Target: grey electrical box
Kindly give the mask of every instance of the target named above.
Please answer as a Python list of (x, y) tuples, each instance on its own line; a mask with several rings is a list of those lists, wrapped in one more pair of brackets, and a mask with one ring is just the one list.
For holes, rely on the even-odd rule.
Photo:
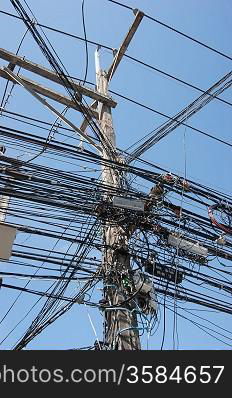
[(208, 249), (200, 245), (198, 242), (196, 243), (191, 242), (186, 240), (181, 237), (176, 236), (172, 234), (169, 234), (168, 239), (168, 244), (175, 247), (185, 250), (185, 251), (193, 253), (197, 255), (204, 256), (206, 257), (208, 254)]
[(134, 274), (134, 277), (133, 277), (136, 289), (137, 290), (141, 293), (144, 294), (146, 294), (153, 290), (153, 286), (152, 282), (149, 277), (145, 276), (146, 275), (139, 273), (141, 272), (136, 271)]
[(16, 235), (17, 230), (15, 226), (9, 224), (1, 223), (0, 224), (0, 259), (8, 260), (11, 256), (12, 248)]
[(156, 312), (157, 310), (157, 299), (154, 286), (150, 278), (143, 274), (138, 271), (136, 271), (133, 276), (135, 287), (137, 291), (137, 296), (136, 294), (135, 300), (137, 303), (137, 310), (139, 307), (142, 313), (149, 315), (147, 314), (152, 314)]
[(137, 199), (130, 199), (122, 197), (118, 197), (117, 196), (113, 197), (113, 206), (118, 207), (129, 209), (137, 211), (144, 211), (144, 201)]

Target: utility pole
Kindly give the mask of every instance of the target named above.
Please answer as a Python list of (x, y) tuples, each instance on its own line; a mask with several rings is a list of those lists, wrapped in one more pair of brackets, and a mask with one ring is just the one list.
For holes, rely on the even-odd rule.
[[(6, 218), (7, 211), (9, 204), (9, 200), (10, 200), (9, 196), (3, 195), (1, 192), (0, 195), (0, 223), (4, 223)], [(4, 146), (0, 144), (0, 156), (4, 156), (4, 154), (6, 150)]]
[[(139, 336), (139, 332), (136, 313), (131, 302), (128, 299), (128, 293), (125, 288), (124, 283), (132, 278), (128, 245), (131, 233), (130, 229), (113, 225), (107, 221), (103, 227), (103, 241), (105, 247), (102, 254), (103, 270), (104, 301), (105, 305), (103, 309), (104, 313), (104, 344), (111, 349), (120, 350), (137, 350), (141, 349)], [(109, 97), (108, 90), (109, 81), (111, 80), (136, 31), (144, 16), (144, 13), (135, 8), (134, 13), (135, 17), (133, 22), (119, 49), (114, 54), (114, 59), (108, 71), (102, 70), (100, 66), (99, 51), (99, 47), (95, 53), (96, 78), (97, 92), (102, 96)], [(104, 136), (104, 145), (102, 145), (102, 159), (122, 161), (118, 158), (116, 150), (116, 139), (113, 124), (110, 104), (103, 103), (98, 99), (98, 112), (101, 129)], [(102, 178), (103, 182), (106, 186), (118, 189), (122, 188), (122, 175), (115, 168), (103, 165), (102, 172)], [(110, 199), (110, 191), (107, 199)]]
[[(63, 83), (55, 72), (22, 57), (0, 48), (0, 58), (9, 62), (8, 67), (0, 68), (0, 77), (11, 81), (21, 86), (46, 108), (57, 116), (83, 139), (100, 152), (102, 159), (119, 161), (116, 151), (116, 141), (113, 127), (111, 111), (117, 104), (108, 94), (108, 85), (121, 61), (144, 15), (140, 10), (133, 10), (135, 18), (118, 50), (114, 51), (113, 61), (107, 72), (100, 69), (99, 54), (97, 50), (96, 55), (97, 90), (93, 90), (70, 80), (70, 84), (81, 99), (74, 101), (60, 93), (42, 85), (24, 76), (13, 73), (12, 66), (17, 65), (22, 68), (45, 78), (60, 85)], [(104, 306), (104, 342), (110, 349), (121, 350), (136, 350), (140, 349), (139, 333), (135, 309), (128, 297), (128, 293), (125, 287), (125, 281), (132, 279), (130, 263), (130, 255), (128, 249), (128, 245), (131, 234), (129, 228), (112, 225), (109, 221), (103, 225), (103, 235), (104, 247), (102, 256), (104, 280), (104, 300), (108, 304)], [(46, 97), (83, 113), (83, 109), (92, 115), (91, 117), (99, 120), (103, 137), (101, 144), (97, 145), (85, 132), (88, 125), (88, 118), (85, 117), (79, 129), (53, 106), (46, 101), (42, 96)], [(116, 189), (122, 187), (122, 176), (114, 167), (103, 166), (102, 173), (102, 179), (106, 187), (107, 196), (108, 200), (110, 196), (110, 188)], [(86, 110), (81, 101), (82, 95), (92, 98), (94, 102)]]
[[(127, 302), (128, 297), (123, 290), (122, 282), (123, 280), (122, 276), (129, 277), (131, 273), (130, 261), (130, 257), (128, 249), (128, 243), (130, 236), (130, 232), (119, 226), (113, 226), (108, 221), (103, 228), (103, 236), (104, 246), (102, 259), (103, 263), (104, 283), (104, 300), (105, 304), (104, 313), (104, 343), (112, 349), (121, 350), (140, 350), (140, 343), (137, 318), (129, 301)], [(116, 154), (116, 139), (112, 119), (111, 109), (108, 105), (98, 102), (99, 119), (101, 128), (104, 135), (105, 142)], [(108, 96), (108, 85), (107, 72), (100, 68), (99, 55), (99, 50), (96, 50), (95, 55), (97, 89), (103, 96)], [(105, 184), (110, 187), (119, 188), (122, 186), (122, 177), (115, 168), (107, 166), (103, 166), (102, 173), (102, 179)], [(102, 152), (103, 159), (114, 160), (103, 147)]]

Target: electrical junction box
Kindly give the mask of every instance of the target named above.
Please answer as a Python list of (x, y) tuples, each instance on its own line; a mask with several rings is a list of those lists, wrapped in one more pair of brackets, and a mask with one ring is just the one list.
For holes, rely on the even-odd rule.
[(136, 211), (140, 211), (143, 212), (144, 210), (144, 201), (137, 199), (130, 199), (122, 197), (114, 196), (113, 199), (113, 206), (115, 207), (119, 207), (128, 209)]
[(155, 291), (155, 289), (152, 282), (149, 277), (146, 276), (137, 271), (134, 274), (133, 280), (134, 278), (135, 287), (138, 292), (135, 298), (136, 304), (138, 305), (134, 307), (141, 310), (140, 311), (147, 315), (150, 314), (154, 314), (157, 310), (157, 299)]
[(135, 286), (138, 291), (142, 294), (146, 294), (153, 290), (153, 286), (152, 282), (149, 277), (145, 276), (145, 275), (138, 272), (135, 272), (133, 277)]
[(154, 276), (166, 279), (173, 282), (177, 284), (182, 282), (184, 273), (179, 271), (178, 269), (175, 269), (175, 265), (173, 268), (167, 266), (163, 264), (159, 264), (155, 262), (153, 263), (149, 263), (145, 265), (145, 271), (151, 275)]
[(17, 229), (15, 226), (11, 225), (10, 224), (0, 223), (0, 259), (7, 260), (11, 257), (12, 248), (16, 235)]
[(172, 234), (169, 234), (168, 239), (168, 244), (174, 247), (176, 247), (195, 254), (205, 257), (208, 255), (208, 249), (202, 246), (198, 243), (194, 243), (190, 241), (186, 240), (181, 237), (176, 236)]

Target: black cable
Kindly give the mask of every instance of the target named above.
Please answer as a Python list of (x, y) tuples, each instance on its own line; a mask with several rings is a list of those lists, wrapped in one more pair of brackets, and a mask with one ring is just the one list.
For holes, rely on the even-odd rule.
[(115, 167), (117, 167), (116, 165)]
[[(175, 119), (174, 118), (155, 109), (139, 102), (124, 95), (118, 93), (114, 91), (110, 90), (110, 92), (120, 97), (143, 108), (153, 112), (157, 114), (166, 118), (166, 119), (175, 121)], [(192, 130), (197, 132), (207, 137), (224, 144), (228, 146), (232, 147), (232, 144), (218, 138), (217, 137), (205, 132), (186, 123), (182, 122), (180, 124), (191, 129)]]
[[(133, 61), (159, 73), (178, 82), (196, 90), (203, 93), (206, 91), (197, 86), (185, 81), (185, 80), (179, 78), (158, 68), (147, 63), (128, 54), (124, 54), (124, 57), (129, 59)], [(46, 25), (41, 24), (37, 22), (37, 25), (44, 28), (76, 39), (92, 45), (101, 47), (110, 51), (113, 52), (113, 48), (103, 44), (99, 42), (92, 41), (85, 38), (68, 33), (61, 30), (56, 29)], [(230, 106), (232, 106), (232, 103), (221, 98), (217, 97), (214, 99)], [(23, 19), (22, 18), (13, 14), (0, 10), (0, 13), (19, 19)], [(95, 84), (91, 82), (87, 82), (87, 83), (95, 86)], [(76, 79), (77, 78), (69, 76), (68, 77), (72, 79)], [(77, 79), (78, 80), (83, 82), (82, 79)]]
[[(229, 330), (219, 326), (213, 322), (212, 322), (208, 319), (202, 317), (198, 315), (191, 312), (191, 310), (183, 308), (184, 307), (179, 306), (178, 308), (184, 311), (185, 312), (186, 312), (197, 318), (201, 319), (211, 324), (217, 328), (218, 328), (232, 335), (232, 332)], [(226, 337), (225, 335), (224, 337)]]
[[(190, 127), (184, 122), (188, 119), (210, 102), (213, 98), (228, 88), (232, 85), (232, 81), (231, 76), (232, 76), (232, 72), (229, 72), (213, 85), (207, 91), (178, 113), (169, 121), (163, 124), (144, 137), (144, 138), (149, 137), (139, 146), (131, 153), (131, 157), (129, 157), (129, 161), (131, 161), (142, 154), (167, 135), (182, 124), (188, 127)], [(207, 96), (207, 92), (214, 94), (211, 98)]]
[[(111, 93), (132, 103), (138, 106), (157, 114), (161, 116), (166, 118), (166, 119), (175, 121), (176, 120), (172, 117), (157, 110), (142, 103), (138, 101), (133, 99), (114, 91), (110, 90), (109, 90)], [(201, 134), (216, 141), (226, 145), (230, 147), (232, 147), (232, 144), (226, 141), (216, 137), (211, 134), (207, 133), (204, 131), (194, 127), (185, 123), (181, 122), (180, 124), (189, 128), (192, 130)], [(3, 111), (6, 112), (10, 112), (8, 111)]]
[[(164, 342), (166, 330), (166, 295), (164, 295), (163, 314), (163, 334), (162, 341), (160, 349), (162, 352), (163, 348)], [(168, 286), (169, 282), (167, 282), (166, 291), (168, 288)]]
[[(47, 137), (43, 147), (39, 152), (39, 153), (35, 155), (31, 158), (29, 160), (25, 161), (25, 164), (29, 163), (36, 159), (40, 156), (46, 151), (47, 147), (47, 146), (50, 142), (53, 137), (54, 130), (53, 129), (55, 125), (60, 118), (58, 116), (55, 121), (52, 125), (49, 131), (49, 133)], [(68, 107), (66, 107), (61, 113), (61, 115), (65, 115), (68, 109)], [(59, 127), (59, 126), (58, 124), (56, 127), (56, 131)]]
[[(82, 37), (66, 32), (63, 31), (37, 22), (37, 24), (38, 26), (46, 29), (52, 31), (77, 39), (83, 41), (85, 41), (85, 39)], [(101, 44), (101, 43), (89, 40), (87, 40), (86, 39), (87, 43), (94, 45), (99, 46), (112, 51), (112, 53), (114, 49), (108, 46)], [(5, 11), (0, 10), (0, 14), (1, 13), (5, 15), (10, 16), (17, 19), (22, 20), (24, 19), (21, 17)]]
[[(30, 341), (40, 333), (41, 333), (44, 328), (48, 326), (61, 316), (71, 308), (73, 304), (74, 303), (70, 302), (55, 313), (46, 323), (38, 328), (37, 331), (33, 332), (31, 336), (27, 337), (23, 337), (20, 342), (18, 342), (14, 348), (16, 350), (20, 350)], [(91, 282), (87, 282), (81, 290), (74, 298), (74, 302), (78, 300), (78, 298), (85, 292), (89, 290), (92, 286)]]
[[(216, 337), (209, 332), (204, 329), (204, 327), (209, 330), (213, 331), (220, 335), (221, 335), (221, 334), (210, 328), (203, 326), (196, 322), (192, 320), (191, 320), (183, 315), (179, 314), (177, 315), (180, 316), (182, 318), (187, 320), (196, 326), (200, 329), (204, 331), (204, 332), (212, 337), (217, 340), (223, 343), (224, 344), (229, 346), (232, 347), (232, 344), (227, 343), (224, 341)], [(166, 307), (171, 311), (173, 311), (170, 307)], [(224, 335), (223, 337), (225, 337)], [(228, 338), (227, 336), (226, 338)]]
[[(45, 41), (39, 32), (36, 26), (30, 18), (21, 4), (18, 0), (10, 0), (12, 4), (18, 13), (22, 18), (25, 24), (31, 33), (33, 37), (55, 72), (56, 72), (73, 101), (77, 104), (92, 130), (101, 141), (101, 144), (105, 151), (113, 157), (115, 156), (109, 143), (107, 137), (105, 137), (97, 123), (93, 120), (92, 115), (91, 109), (88, 104), (83, 98), (81, 102), (77, 102), (76, 91), (73, 86), (71, 81), (67, 77), (68, 73), (61, 60), (42, 29), (40, 28), (45, 38), (51, 47), (52, 51), (50, 51)], [(61, 64), (64, 68), (62, 70)], [(85, 106), (81, 103), (84, 102)], [(55, 54), (53, 56), (52, 52)]]
[[(10, 82), (10, 80), (7, 80), (4, 91), (0, 106), (0, 108), (6, 107), (2, 105), (4, 105), (4, 100), (7, 92), (8, 86)], [(19, 51), (26, 36), (28, 32), (28, 28), (23, 35), (21, 40), (18, 46), (16, 51), (16, 55), (18, 55)], [(13, 87), (14, 89), (14, 85), (13, 83), (10, 93), (11, 94)], [(1, 110), (0, 110), (1, 113), (3, 111)], [(6, 103), (5, 104), (6, 106)]]
[[(197, 86), (190, 83), (173, 75), (155, 67), (140, 60), (127, 54), (124, 54), (124, 58), (125, 57), (131, 60), (148, 68), (165, 76), (189, 87), (194, 89), (202, 93), (205, 93), (205, 90), (202, 89)], [(232, 106), (232, 103), (223, 99), (219, 97), (214, 97), (215, 99), (230, 106)], [(211, 94), (207, 94), (210, 96), (211, 96)]]
[[(29, 279), (48, 280), (61, 280), (63, 281), (70, 280), (70, 278), (68, 276), (64, 277), (55, 275), (37, 275), (24, 273), (10, 272), (6, 272), (0, 271), (0, 277), (14, 277), (17, 279)], [(91, 276), (87, 277), (88, 276), (72, 276), (71, 279), (71, 281), (86, 280), (90, 278), (91, 278)], [(90, 272), (93, 273), (93, 272), (94, 271)]]
[[(19, 343), (18, 343), (16, 347), (23, 347), (24, 345), (24, 341), (25, 341), (29, 338), (33, 338), (34, 335), (36, 335), (42, 331), (40, 325), (39, 327), (39, 322), (41, 322), (41, 320), (51, 309), (56, 303), (57, 299), (53, 300), (48, 300), (47, 301), (40, 312), (34, 320), (31, 325), (28, 329), (24, 336)], [(58, 300), (60, 300), (59, 298), (63, 297), (63, 294), (66, 287), (67, 287), (68, 281), (61, 287), (62, 288), (57, 290), (58, 285), (56, 285), (53, 289), (51, 293), (49, 293), (50, 297), (55, 296), (53, 295), (57, 296)], [(91, 228), (89, 233), (85, 236), (85, 241), (88, 240), (89, 236), (93, 231), (94, 234), (94, 229)], [(69, 281), (75, 271), (74, 269), (70, 274), (69, 279)], [(45, 324), (50, 324), (52, 318)], [(61, 275), (63, 276), (65, 275), (67, 270)], [(85, 243), (84, 250), (86, 250), (86, 241)], [(74, 256), (74, 259), (77, 254), (77, 251)], [(76, 301), (72, 302), (73, 303)]]
[[(161, 21), (147, 14), (144, 14), (145, 17), (151, 20), (176, 33), (206, 48), (230, 60), (232, 60), (232, 57), (229, 56), (216, 49), (184, 33)], [(107, 0), (110, 2), (117, 4), (117, 5), (128, 9), (133, 11), (133, 8), (127, 5), (126, 5), (114, 0)]]
[(85, 44), (86, 58), (86, 62), (85, 73), (83, 81), (83, 86), (86, 82), (88, 71), (88, 53), (88, 45), (86, 32), (85, 19), (85, 15), (84, 10), (85, 0), (82, 0), (82, 4), (81, 8), (82, 12), (82, 20), (84, 35)]

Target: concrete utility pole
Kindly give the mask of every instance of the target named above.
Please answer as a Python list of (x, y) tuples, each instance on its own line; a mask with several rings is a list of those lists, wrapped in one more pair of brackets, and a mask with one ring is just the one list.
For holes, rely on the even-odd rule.
[[(130, 232), (118, 226), (112, 226), (110, 222), (103, 226), (103, 239), (106, 246), (103, 253), (104, 291), (104, 296), (105, 302), (110, 308), (104, 308), (104, 316), (105, 322), (104, 329), (104, 343), (112, 349), (121, 350), (136, 350), (140, 349), (140, 345), (137, 318), (135, 313), (129, 302), (125, 303), (128, 298), (122, 288), (122, 275), (128, 275), (130, 272), (130, 256), (128, 250), (128, 244)], [(105, 104), (98, 102), (99, 120), (106, 144), (116, 153), (116, 141), (111, 112), (111, 108)], [(99, 52), (97, 49), (95, 54), (96, 68), (97, 90), (103, 95), (108, 96), (108, 85), (107, 72), (100, 68), (99, 56)], [(121, 177), (116, 169), (103, 166), (102, 175), (102, 179), (105, 184), (116, 188), (120, 188), (122, 184)], [(104, 148), (102, 148), (102, 155), (104, 159), (110, 160), (114, 160)]]

